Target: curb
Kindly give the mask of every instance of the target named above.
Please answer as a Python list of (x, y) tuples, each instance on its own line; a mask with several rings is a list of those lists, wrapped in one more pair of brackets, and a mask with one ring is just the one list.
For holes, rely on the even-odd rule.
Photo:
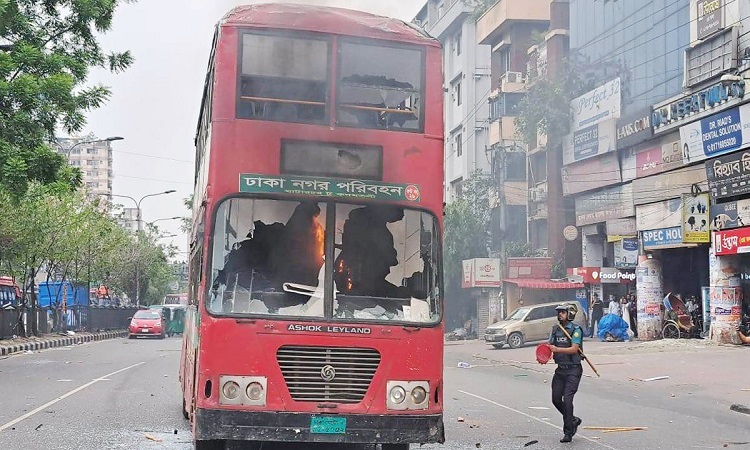
[(5, 356), (20, 352), (33, 351), (79, 344), (96, 341), (114, 339), (127, 337), (128, 331), (108, 331), (82, 335), (64, 336), (49, 339), (39, 340), (10, 345), (0, 345), (0, 356)]

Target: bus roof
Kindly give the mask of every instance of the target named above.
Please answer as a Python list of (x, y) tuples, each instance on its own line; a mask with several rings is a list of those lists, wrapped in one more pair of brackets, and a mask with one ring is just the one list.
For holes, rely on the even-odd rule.
[(358, 36), (388, 40), (395, 40), (439, 47), (440, 43), (416, 26), (400, 20), (349, 9), (306, 5), (276, 3), (272, 4), (258, 4), (235, 7), (221, 21), (221, 25), (244, 26), (254, 25), (269, 28), (314, 31), (332, 30), (331, 33), (343, 35)]

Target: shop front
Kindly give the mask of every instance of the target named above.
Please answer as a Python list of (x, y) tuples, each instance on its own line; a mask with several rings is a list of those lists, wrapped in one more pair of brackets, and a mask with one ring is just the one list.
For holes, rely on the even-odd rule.
[(618, 302), (623, 298), (627, 296), (636, 294), (636, 280), (635, 267), (627, 268), (605, 267), (580, 267), (568, 269), (569, 280), (582, 283), (586, 287), (589, 303), (593, 297), (594, 293), (604, 300), (604, 304), (605, 310), (608, 306), (609, 302), (613, 299)]

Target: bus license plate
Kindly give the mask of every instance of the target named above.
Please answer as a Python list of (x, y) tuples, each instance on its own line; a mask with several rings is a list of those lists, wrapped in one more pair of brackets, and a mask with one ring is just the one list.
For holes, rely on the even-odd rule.
[(346, 417), (324, 416), (313, 416), (311, 419), (311, 428), (310, 426), (311, 433), (318, 434), (344, 434), (346, 431)]

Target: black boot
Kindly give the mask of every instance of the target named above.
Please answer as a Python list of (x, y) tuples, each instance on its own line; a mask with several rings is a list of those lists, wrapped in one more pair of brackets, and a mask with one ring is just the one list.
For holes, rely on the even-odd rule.
[(563, 443), (568, 443), (572, 441), (572, 435), (566, 434), (565, 434), (563, 438), (560, 439), (560, 442)]
[(582, 423), (582, 419), (578, 417), (575, 417), (574, 420), (574, 427), (572, 435), (573, 435), (577, 434), (578, 428)]

